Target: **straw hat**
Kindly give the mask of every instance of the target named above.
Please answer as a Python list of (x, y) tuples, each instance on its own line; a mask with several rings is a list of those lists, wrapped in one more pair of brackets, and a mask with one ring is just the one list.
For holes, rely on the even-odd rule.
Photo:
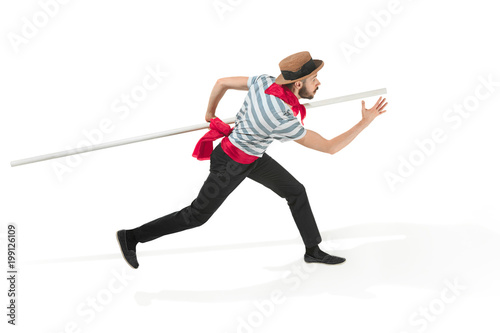
[(317, 72), (323, 67), (324, 63), (322, 60), (312, 59), (310, 53), (306, 51), (293, 54), (283, 59), (279, 64), (280, 69), (281, 73), (276, 79), (275, 83), (281, 85), (295, 82), (304, 79), (313, 75)]

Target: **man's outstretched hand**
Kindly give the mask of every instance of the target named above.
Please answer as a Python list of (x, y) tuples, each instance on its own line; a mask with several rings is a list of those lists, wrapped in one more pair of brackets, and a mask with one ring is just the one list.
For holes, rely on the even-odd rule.
[(376, 117), (385, 112), (387, 111), (384, 109), (388, 103), (387, 101), (384, 105), (384, 103), (386, 99), (382, 99), (382, 97), (380, 97), (373, 107), (369, 109), (366, 109), (364, 100), (362, 100), (362, 118), (369, 123), (371, 123)]

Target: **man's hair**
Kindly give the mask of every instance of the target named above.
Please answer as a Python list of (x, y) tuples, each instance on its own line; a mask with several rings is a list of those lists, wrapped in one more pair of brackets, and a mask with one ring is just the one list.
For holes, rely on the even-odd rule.
[[(295, 82), (287, 84), (284, 84), (284, 86), (285, 86), (290, 90), (292, 90), (293, 86), (294, 86)], [(301, 82), (305, 84), (306, 79), (303, 79), (299, 81), (301, 81)]]

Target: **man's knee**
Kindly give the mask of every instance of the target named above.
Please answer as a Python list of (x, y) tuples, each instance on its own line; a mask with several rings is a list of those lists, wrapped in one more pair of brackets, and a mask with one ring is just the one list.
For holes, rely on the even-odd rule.
[(306, 190), (304, 185), (299, 182), (295, 182), (294, 184), (289, 187), (285, 197), (289, 203), (292, 203), (300, 197), (305, 196), (306, 194)]
[(181, 216), (184, 223), (188, 228), (192, 228), (201, 226), (202, 225), (208, 221), (211, 215), (212, 214), (204, 214), (197, 209), (196, 209), (193, 205), (181, 211)]

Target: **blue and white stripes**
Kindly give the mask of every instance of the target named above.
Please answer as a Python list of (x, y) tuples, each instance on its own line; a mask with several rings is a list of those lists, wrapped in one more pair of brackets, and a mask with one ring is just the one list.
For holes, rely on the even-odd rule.
[(273, 140), (277, 140), (283, 142), (300, 139), (306, 134), (306, 130), (294, 115), (289, 105), (285, 104), (282, 100), (274, 96), (266, 94), (265, 90), (275, 81), (274, 77), (267, 75), (250, 77), (247, 83), (249, 90), (241, 108), (236, 117), (235, 127), (229, 137), (231, 143), (246, 153), (255, 156), (261, 157)]

